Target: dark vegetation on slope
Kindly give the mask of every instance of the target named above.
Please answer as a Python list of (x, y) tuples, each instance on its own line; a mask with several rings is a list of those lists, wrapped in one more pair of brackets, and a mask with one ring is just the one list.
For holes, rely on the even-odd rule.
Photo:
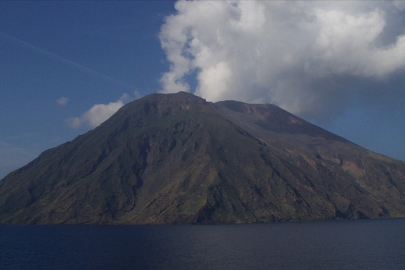
[(234, 101), (211, 103), (188, 93), (166, 94), (153, 94), (128, 104), (100, 126), (72, 141), (46, 151), (33, 161), (0, 181), (0, 223), (11, 224), (162, 224), (207, 223), (246, 223), (259, 222), (400, 217), (405, 216), (405, 163), (374, 153), (309, 123), (273, 105), (246, 104)]

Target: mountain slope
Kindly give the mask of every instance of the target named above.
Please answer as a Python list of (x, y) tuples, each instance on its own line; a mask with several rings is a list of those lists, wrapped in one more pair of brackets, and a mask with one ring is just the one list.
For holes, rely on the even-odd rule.
[(168, 95), (154, 94), (128, 104), (100, 126), (72, 141), (46, 151), (33, 161), (0, 181), (0, 222), (15, 224), (162, 224), (185, 223), (235, 223), (280, 221), (396, 217), (405, 216), (405, 163), (373, 153), (307, 122), (273, 105), (255, 105), (232, 101), (211, 103), (186, 92)]

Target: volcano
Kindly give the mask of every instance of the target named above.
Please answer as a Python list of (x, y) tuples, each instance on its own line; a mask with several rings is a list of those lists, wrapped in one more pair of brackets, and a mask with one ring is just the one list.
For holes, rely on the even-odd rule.
[(152, 94), (127, 104), (109, 119), (96, 128), (71, 141), (46, 151), (30, 163), (6, 176), (0, 183), (0, 224), (205, 224), (348, 219), (405, 217), (405, 163), (370, 151), (301, 119), (274, 105), (268, 104), (250, 104), (234, 101), (208, 102), (190, 93), (181, 92), (174, 94)]

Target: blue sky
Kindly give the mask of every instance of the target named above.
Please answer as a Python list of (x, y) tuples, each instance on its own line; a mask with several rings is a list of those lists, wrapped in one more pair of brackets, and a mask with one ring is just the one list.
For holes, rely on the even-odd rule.
[(72, 1), (26, 1), (0, 1), (0, 178), (29, 162), (45, 150), (71, 140), (93, 128), (127, 102), (151, 93), (164, 92), (190, 91), (211, 101), (231, 99), (254, 103), (273, 103), (314, 123), (371, 150), (405, 161), (405, 37), (405, 5), (395, 1), (390, 2), (366, 1), (343, 2), (319, 1), (314, 2), (270, 1), (125, 1)]

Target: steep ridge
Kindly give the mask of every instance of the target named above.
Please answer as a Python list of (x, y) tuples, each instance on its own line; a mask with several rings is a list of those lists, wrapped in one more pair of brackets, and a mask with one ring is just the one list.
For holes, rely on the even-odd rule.
[(128, 104), (100, 126), (72, 141), (46, 151), (33, 161), (20, 169), (13, 172), (0, 181), (0, 223), (21, 224), (145, 224), (242, 223), (299, 220), (352, 219), (360, 218), (405, 217), (405, 163), (374, 153), (311, 124), (273, 105), (248, 104), (234, 101), (211, 103), (188, 93), (181, 92), (176, 94), (153, 94)]

